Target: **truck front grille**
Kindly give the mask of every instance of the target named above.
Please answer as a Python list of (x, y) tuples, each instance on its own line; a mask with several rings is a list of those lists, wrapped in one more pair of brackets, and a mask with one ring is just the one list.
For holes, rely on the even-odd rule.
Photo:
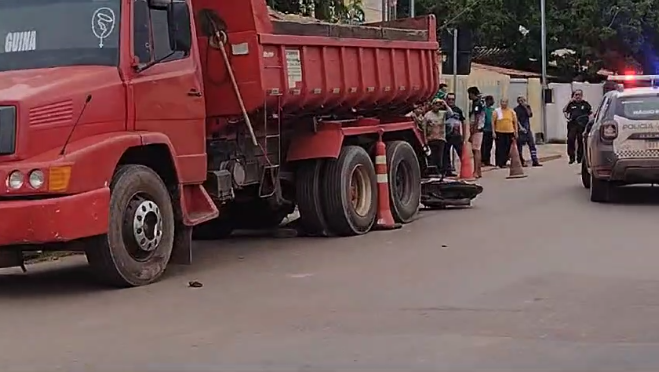
[(16, 142), (16, 108), (12, 106), (0, 106), (0, 155), (10, 155), (15, 152)]

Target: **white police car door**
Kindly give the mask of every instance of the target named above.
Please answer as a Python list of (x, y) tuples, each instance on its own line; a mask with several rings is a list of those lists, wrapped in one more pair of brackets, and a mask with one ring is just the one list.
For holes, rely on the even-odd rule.
[(624, 97), (620, 98), (619, 102), (615, 104), (613, 119), (617, 124), (618, 132), (617, 136), (613, 142), (613, 150), (619, 158), (659, 158), (659, 93), (648, 95)]

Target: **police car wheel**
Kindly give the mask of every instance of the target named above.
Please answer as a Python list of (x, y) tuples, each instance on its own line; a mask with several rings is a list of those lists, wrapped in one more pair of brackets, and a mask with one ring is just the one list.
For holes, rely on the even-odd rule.
[(582, 183), (584, 188), (589, 189), (591, 188), (591, 181), (590, 177), (591, 177), (586, 164), (586, 160), (584, 159), (581, 164), (581, 177)]
[(610, 201), (611, 195), (611, 191), (613, 187), (610, 182), (595, 178), (591, 173), (590, 178), (590, 199), (592, 202), (605, 203)]

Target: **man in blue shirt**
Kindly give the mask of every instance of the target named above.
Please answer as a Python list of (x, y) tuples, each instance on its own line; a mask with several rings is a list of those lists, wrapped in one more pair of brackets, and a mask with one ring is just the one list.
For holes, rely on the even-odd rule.
[(483, 166), (492, 166), (491, 160), (491, 156), (493, 145), (494, 140), (493, 133), (493, 129), (492, 116), (495, 109), (494, 105), (495, 103), (494, 97), (490, 95), (485, 97), (485, 121), (483, 129), (483, 141), (481, 149), (481, 154), (482, 162)]
[(519, 96), (517, 99), (518, 106), (514, 108), (519, 124), (518, 149), (522, 166), (526, 166), (523, 154), (524, 145), (528, 145), (530, 150), (532, 163), (533, 167), (538, 167), (542, 166), (539, 162), (533, 133), (530, 126), (530, 119), (533, 115), (531, 108), (527, 103), (525, 97)]

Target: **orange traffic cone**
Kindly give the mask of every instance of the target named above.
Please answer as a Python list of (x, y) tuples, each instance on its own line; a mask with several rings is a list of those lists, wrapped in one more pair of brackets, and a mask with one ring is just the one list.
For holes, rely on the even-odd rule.
[(524, 173), (515, 139), (513, 139), (511, 146), (509, 155), (511, 160), (510, 169), (508, 179), (524, 178), (528, 176)]
[(402, 225), (395, 222), (390, 207), (390, 198), (386, 152), (386, 146), (380, 137), (375, 147), (375, 166), (378, 189), (378, 204), (376, 225), (375, 228), (381, 230), (390, 230), (400, 228)]
[(475, 181), (474, 172), (473, 161), (472, 157), (471, 142), (464, 142), (463, 145), (462, 152), (460, 160), (461, 164), (459, 176), (459, 180)]

